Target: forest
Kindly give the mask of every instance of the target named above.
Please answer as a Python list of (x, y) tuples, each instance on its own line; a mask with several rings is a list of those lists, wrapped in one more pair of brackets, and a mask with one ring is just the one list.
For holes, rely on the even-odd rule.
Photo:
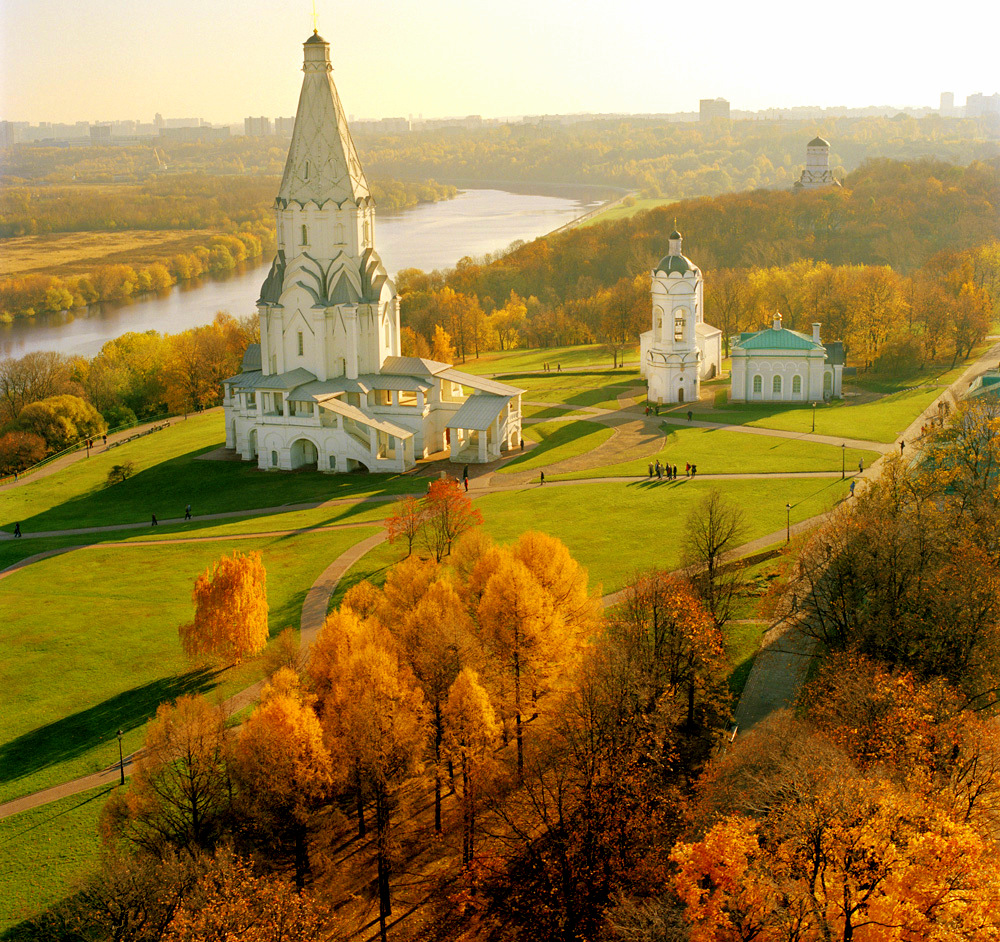
[(436, 325), (448, 332), (461, 358), (520, 345), (535, 347), (600, 341), (616, 351), (633, 342), (648, 325), (648, 281), (675, 225), (684, 233), (684, 251), (706, 274), (706, 317), (728, 337), (742, 330), (760, 329), (779, 311), (794, 330), (822, 321), (826, 336), (843, 340), (859, 366), (890, 365), (901, 357), (967, 356), (997, 316), (1000, 299), (1000, 160), (959, 167), (933, 160), (868, 162), (845, 179), (843, 187), (812, 191), (758, 191), (687, 200), (612, 222), (573, 228), (483, 259), (465, 258), (447, 272), (404, 271), (398, 275), (404, 330), (410, 352), (430, 350)]
[(818, 120), (739, 120), (728, 122), (672, 122), (657, 116), (622, 116), (559, 126), (551, 122), (510, 124), (473, 130), (424, 131), (390, 137), (358, 138), (361, 155), (371, 174), (413, 179), (427, 177), (464, 184), (474, 181), (566, 184), (571, 183), (613, 186), (648, 196), (684, 198), (763, 188), (789, 188), (797, 180), (805, 158), (805, 144), (818, 134), (831, 143), (831, 166), (838, 178), (869, 160), (890, 157), (906, 161), (931, 158), (962, 165), (996, 156), (996, 146), (986, 125), (975, 119), (943, 119), (935, 114), (921, 119), (900, 115), (893, 118), (842, 118)]

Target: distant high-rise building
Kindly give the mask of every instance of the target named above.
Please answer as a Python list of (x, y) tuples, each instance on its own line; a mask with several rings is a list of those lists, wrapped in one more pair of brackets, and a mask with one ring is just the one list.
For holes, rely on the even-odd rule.
[(730, 102), (723, 98), (718, 98), (714, 99), (703, 99), (699, 101), (699, 121), (709, 121), (717, 118), (721, 118), (726, 120), (730, 120)]
[(21, 142), (21, 137), (20, 128), (13, 122), (4, 120), (0, 122), (0, 147), (9, 147)]
[(839, 182), (835, 179), (829, 165), (830, 144), (824, 139), (816, 136), (807, 146), (807, 157), (806, 166), (795, 186), (799, 188), (815, 188), (829, 186), (840, 186)]
[(270, 119), (261, 115), (260, 117), (247, 117), (244, 122), (245, 134), (248, 136), (270, 136), (272, 133), (272, 127)]
[(981, 93), (976, 93), (967, 96), (965, 111), (967, 117), (981, 117), (993, 114), (1000, 114), (1000, 93), (995, 93), (992, 95), (985, 95)]
[(111, 141), (111, 124), (107, 125), (94, 125), (90, 126), (89, 131), (91, 142), (97, 144), (109, 144)]
[(164, 126), (164, 120), (161, 113), (156, 113), (154, 117), (153, 127), (160, 128)]
[(950, 92), (942, 92), (940, 96), (940, 103), (939, 112), (941, 116), (946, 117), (953, 116), (955, 112), (954, 105), (954, 93)]
[(278, 117), (274, 119), (274, 133), (277, 135), (291, 135), (294, 127), (294, 116), (290, 117)]

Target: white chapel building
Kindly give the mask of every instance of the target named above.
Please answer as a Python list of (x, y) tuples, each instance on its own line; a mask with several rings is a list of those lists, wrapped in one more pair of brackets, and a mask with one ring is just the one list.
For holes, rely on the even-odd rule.
[(811, 335), (783, 328), (781, 314), (776, 314), (771, 327), (761, 331), (743, 333), (731, 343), (731, 401), (809, 402), (841, 397), (845, 356), (842, 342), (820, 342), (820, 323), (813, 323)]
[(830, 143), (821, 137), (816, 137), (807, 144), (806, 151), (806, 165), (794, 187), (810, 189), (841, 185), (834, 177), (830, 165)]
[(400, 355), (399, 299), (375, 248), (375, 207), (332, 77), (328, 43), (315, 33), (304, 43), (304, 76), (289, 152), (276, 201), (277, 253), (257, 301), (261, 341), (246, 350), (241, 373), (224, 381), (226, 445), (263, 469), (317, 468), (326, 471), (405, 471), (418, 459), (448, 449), (452, 461), (485, 464), (518, 444), (521, 434), (521, 389), (459, 371), (446, 363)]
[(652, 329), (640, 334), (640, 370), (647, 380), (649, 400), (658, 404), (691, 402), (699, 400), (701, 380), (715, 377), (721, 372), (722, 352), (722, 335), (720, 330), (704, 323), (703, 277), (700, 269), (681, 253), (681, 233), (675, 229), (669, 236), (668, 253), (658, 264), (652, 275)]

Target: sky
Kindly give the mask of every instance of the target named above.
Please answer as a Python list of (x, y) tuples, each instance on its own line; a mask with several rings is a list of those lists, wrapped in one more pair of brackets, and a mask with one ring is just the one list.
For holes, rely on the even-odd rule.
[[(948, 3), (843, 0), (837, 4), (805, 0), (656, 0), (507, 0), (492, 3), (473, 0), (316, 0), (319, 32), (330, 43), (335, 79), (346, 111), (357, 118), (482, 115), (488, 117), (584, 112), (651, 113), (697, 110), (699, 98), (725, 97), (739, 110), (797, 106), (937, 106), (941, 91), (952, 91), (959, 106), (969, 93), (1000, 91), (1000, 4), (986, 0), (952, 0)], [(0, 120), (65, 122), (188, 117), (229, 124), (249, 115), (292, 116), (297, 104), (303, 43), (313, 29), (311, 0), (0, 0)]]

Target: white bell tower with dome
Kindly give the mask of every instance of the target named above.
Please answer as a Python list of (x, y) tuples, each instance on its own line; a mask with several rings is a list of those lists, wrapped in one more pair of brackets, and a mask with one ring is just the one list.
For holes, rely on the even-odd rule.
[(640, 336), (641, 369), (648, 381), (648, 400), (659, 404), (698, 401), (701, 379), (717, 376), (721, 368), (721, 331), (704, 323), (703, 277), (699, 268), (682, 253), (682, 236), (675, 228), (669, 235), (668, 253), (652, 272), (652, 329)]

